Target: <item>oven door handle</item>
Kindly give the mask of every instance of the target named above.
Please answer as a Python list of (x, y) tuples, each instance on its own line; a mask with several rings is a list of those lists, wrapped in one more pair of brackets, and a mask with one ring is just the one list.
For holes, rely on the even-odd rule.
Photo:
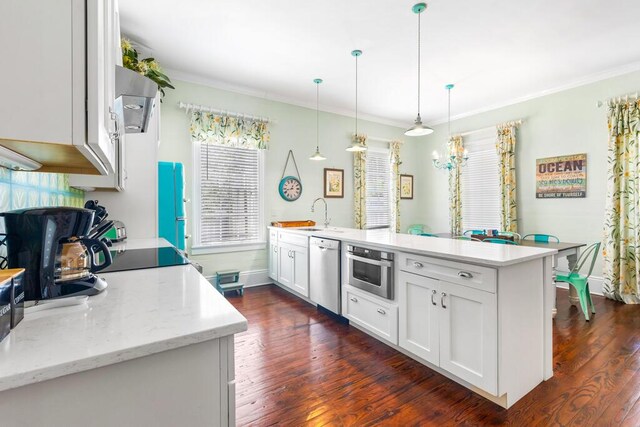
[(358, 256), (347, 252), (346, 256), (349, 260), (350, 259), (373, 265), (384, 267), (390, 267), (392, 266), (392, 262), (387, 260), (375, 260)]

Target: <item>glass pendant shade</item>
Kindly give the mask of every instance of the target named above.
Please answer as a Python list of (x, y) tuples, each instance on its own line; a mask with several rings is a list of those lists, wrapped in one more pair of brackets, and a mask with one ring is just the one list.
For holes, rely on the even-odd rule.
[(345, 149), (347, 150), (345, 151), (354, 152), (359, 152), (366, 151), (367, 149), (367, 147), (363, 145), (356, 141), (353, 141), (351, 145)]
[(404, 134), (407, 136), (421, 136), (428, 135), (433, 133), (433, 129), (427, 126), (422, 123), (420, 115), (418, 115), (413, 126), (406, 130)]
[(318, 161), (327, 160), (320, 152), (319, 147), (319, 86), (324, 80), (317, 78), (312, 81), (316, 84), (316, 150), (314, 154), (308, 159)]
[(322, 160), (326, 160), (326, 156), (325, 158), (320, 152), (318, 148), (317, 148), (315, 153), (310, 157), (310, 160), (320, 161)]
[(354, 138), (352, 142), (346, 149), (346, 151), (351, 152), (360, 152), (368, 150), (365, 145), (358, 141), (358, 57), (362, 55), (362, 50), (353, 50), (351, 54), (355, 59), (355, 124), (355, 131)]

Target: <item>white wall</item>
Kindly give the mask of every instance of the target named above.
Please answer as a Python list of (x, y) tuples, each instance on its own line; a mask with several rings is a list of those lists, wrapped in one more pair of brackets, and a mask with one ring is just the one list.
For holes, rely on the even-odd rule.
[[(602, 239), (605, 199), (606, 195), (607, 107), (597, 108), (596, 101), (640, 90), (640, 72), (635, 72), (509, 106), (452, 122), (452, 134), (479, 129), (510, 120), (523, 119), (524, 123), (519, 129), (516, 155), (519, 216), (519, 233), (545, 233), (557, 235), (563, 241), (593, 243)], [(587, 153), (587, 197), (583, 199), (535, 199), (535, 162), (537, 158), (577, 153)], [(448, 188), (447, 175), (432, 168), (426, 168), (423, 179), (427, 184), (417, 190), (422, 210), (421, 219), (434, 231), (448, 230)], [(440, 147), (446, 137), (446, 124), (435, 126), (435, 132), (426, 138), (423, 156)], [(453, 99), (464, 96), (464, 84), (456, 87)], [(593, 274), (600, 276), (601, 272), (601, 256)], [(455, 116), (455, 101), (452, 112)]]
[[(271, 117), (277, 123), (270, 125), (271, 137), (270, 147), (266, 154), (266, 221), (312, 219), (321, 225), (323, 221), (323, 208), (318, 208), (314, 214), (310, 211), (312, 200), (323, 195), (323, 168), (339, 168), (345, 170), (345, 197), (341, 199), (327, 199), (331, 225), (353, 227), (353, 193), (352, 154), (345, 151), (354, 130), (354, 118), (320, 112), (320, 147), (327, 160), (320, 162), (310, 161), (309, 157), (315, 150), (316, 139), (315, 110), (226, 91), (188, 82), (175, 81), (176, 90), (168, 90), (162, 105), (162, 141), (158, 160), (185, 163), (187, 197), (192, 199), (192, 148), (188, 131), (189, 118), (185, 111), (178, 108), (178, 101), (200, 104), (243, 113)], [(401, 155), (402, 161), (401, 172), (415, 175), (416, 190), (421, 184), (420, 142), (403, 136), (404, 129), (366, 121), (359, 121), (359, 131), (371, 137), (405, 140)], [(218, 270), (234, 268), (243, 271), (263, 270), (267, 267), (266, 250), (194, 256), (193, 258), (204, 266), (206, 275)], [(289, 148), (293, 150), (299, 167), (303, 189), (303, 195), (295, 202), (284, 201), (279, 195), (277, 189)], [(404, 229), (419, 217), (418, 200), (402, 200), (401, 205), (401, 220)], [(187, 208), (188, 218), (194, 218), (191, 204)], [(310, 80), (310, 93), (316, 90)], [(290, 161), (288, 173), (294, 172)], [(373, 146), (388, 144), (369, 142)], [(188, 224), (188, 233), (193, 234)]]

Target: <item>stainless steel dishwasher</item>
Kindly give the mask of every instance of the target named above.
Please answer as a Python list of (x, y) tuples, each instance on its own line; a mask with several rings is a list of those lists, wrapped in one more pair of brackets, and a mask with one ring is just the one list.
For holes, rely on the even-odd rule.
[(310, 242), (310, 298), (313, 302), (326, 309), (336, 314), (341, 315), (340, 256), (340, 241), (316, 237), (311, 237)]

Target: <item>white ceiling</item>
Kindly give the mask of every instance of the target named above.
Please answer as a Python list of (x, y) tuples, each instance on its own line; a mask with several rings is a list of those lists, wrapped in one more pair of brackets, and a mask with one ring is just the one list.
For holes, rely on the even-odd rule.
[[(285, 0), (120, 0), (122, 33), (149, 47), (165, 69), (175, 71), (176, 76), (207, 81), (216, 86), (315, 108), (315, 77), (324, 78), (321, 88), (321, 109), (353, 115), (355, 85), (353, 49), (364, 50), (359, 62), (359, 102), (361, 114), (408, 127), (416, 114), (417, 16), (410, 11), (414, 1), (398, 0), (327, 0), (317, 1)], [(422, 116), (426, 123), (441, 122), (446, 116), (446, 83), (457, 84), (452, 93), (452, 115), (458, 116), (606, 76), (640, 69), (640, 24), (640, 0), (485, 0), (432, 0), (422, 18)]]

